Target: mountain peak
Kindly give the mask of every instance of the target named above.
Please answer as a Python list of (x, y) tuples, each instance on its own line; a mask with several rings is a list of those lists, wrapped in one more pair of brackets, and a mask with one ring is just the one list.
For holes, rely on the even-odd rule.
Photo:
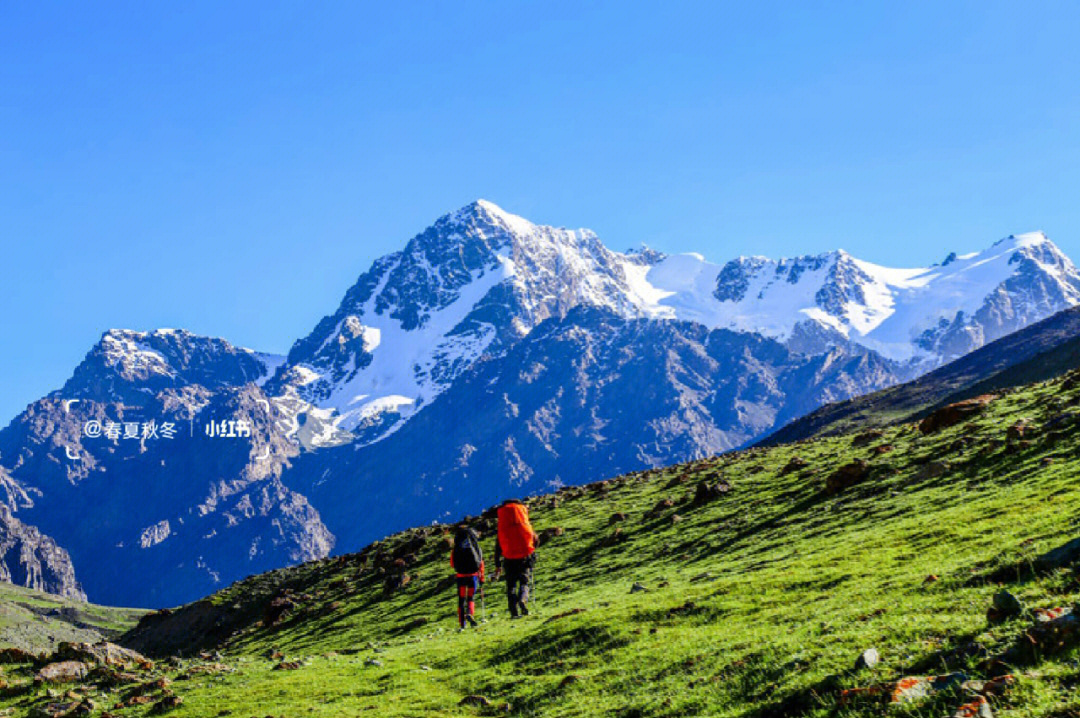
[(1042, 230), (1038, 230), (1016, 234), (1011, 234), (995, 242), (993, 246), (1006, 245), (1019, 249), (1033, 247), (1046, 244), (1053, 245), (1053, 243)]
[(524, 218), (506, 211), (494, 203), (484, 199), (477, 199), (447, 216), (450, 221), (457, 224), (472, 224), (478, 222), (482, 224), (497, 226), (516, 234), (528, 234), (534, 229), (536, 225)]

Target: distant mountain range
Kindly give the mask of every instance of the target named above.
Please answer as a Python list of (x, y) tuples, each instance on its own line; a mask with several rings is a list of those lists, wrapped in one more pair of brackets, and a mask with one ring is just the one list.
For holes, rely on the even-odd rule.
[(610, 251), (593, 232), (537, 226), (480, 200), (444, 217), (361, 275), (337, 308), (280, 358), (178, 330), (108, 330), (62, 389), (32, 404), (0, 433), (1, 541), (20, 548), (3, 554), (3, 567), (14, 582), (106, 604), (160, 606), (193, 599), (245, 575), (350, 549), (403, 527), (478, 510), (499, 498), (717, 453), (750, 443), (827, 403), (849, 399), (925, 374), (994, 340), (1080, 303), (1080, 272), (1042, 233), (1009, 236), (981, 252), (946, 256), (939, 265), (895, 270), (860, 261), (842, 251), (784, 260), (743, 257), (718, 266), (697, 255)]

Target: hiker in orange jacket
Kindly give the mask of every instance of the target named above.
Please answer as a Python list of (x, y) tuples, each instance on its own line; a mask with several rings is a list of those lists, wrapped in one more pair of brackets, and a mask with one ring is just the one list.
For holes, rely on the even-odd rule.
[(521, 501), (510, 499), (503, 502), (497, 510), (498, 528), (495, 552), (496, 578), (500, 575), (505, 562), (506, 574), (506, 587), (509, 610), (512, 618), (517, 618), (521, 615), (528, 615), (529, 588), (532, 582), (532, 573), (535, 563), (535, 549), (537, 538), (529, 520), (528, 509)]
[(477, 625), (475, 618), (475, 595), (485, 578), (484, 561), (477, 534), (473, 530), (466, 527), (460, 527), (456, 533), (450, 559), (450, 563), (455, 572), (458, 601), (458, 612), (459, 630), (465, 630), (466, 620), (474, 629)]

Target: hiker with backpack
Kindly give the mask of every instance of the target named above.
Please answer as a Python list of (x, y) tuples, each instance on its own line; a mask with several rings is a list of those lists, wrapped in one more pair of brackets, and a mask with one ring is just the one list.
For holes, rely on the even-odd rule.
[(527, 507), (520, 501), (512, 498), (503, 502), (497, 510), (498, 527), (495, 554), (496, 578), (500, 576), (504, 563), (506, 571), (506, 588), (509, 610), (512, 619), (529, 614), (528, 603), (533, 570), (535, 563), (535, 547), (537, 543), (537, 537), (531, 526)]
[(455, 572), (458, 601), (458, 612), (459, 630), (465, 630), (466, 622), (474, 628), (478, 625), (475, 618), (475, 595), (485, 578), (484, 561), (477, 534), (473, 530), (463, 526), (458, 529), (455, 535), (453, 548), (451, 552), (450, 563)]

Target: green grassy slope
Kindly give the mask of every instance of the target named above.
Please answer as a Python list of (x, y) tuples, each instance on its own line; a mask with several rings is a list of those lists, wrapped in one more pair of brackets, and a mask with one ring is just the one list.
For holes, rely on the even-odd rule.
[[(157, 665), (183, 703), (175, 715), (398, 716), (608, 716), (883, 715), (879, 701), (841, 701), (841, 690), (954, 670), (982, 679), (1003, 668), (988, 659), (1004, 654), (1017, 684), (991, 702), (996, 715), (1062, 717), (1080, 715), (1080, 654), (1071, 640), (1008, 654), (1033, 624), (1029, 615), (990, 625), (985, 614), (1001, 581), (1031, 608), (1068, 607), (1080, 598), (1080, 584), (1070, 568), (1031, 572), (1035, 556), (1080, 535), (1079, 434), (1072, 420), (1059, 418), (1080, 404), (1080, 389), (1056, 380), (1003, 395), (972, 421), (923, 437), (913, 425), (892, 426), (877, 437), (842, 436), (735, 454), (570, 489), (531, 501), (536, 530), (562, 529), (541, 547), (533, 617), (510, 622), (497, 583), (487, 586), (487, 621), (479, 629), (457, 634), (447, 560), (447, 526), (413, 530), (351, 555), (252, 577), (196, 604), (145, 621), (125, 641), (146, 651), (183, 652), (186, 658)], [(953, 690), (890, 709), (891, 715), (950, 716), (963, 699)], [(833, 495), (823, 490), (827, 476), (857, 458), (869, 462), (865, 480)], [(18, 714), (46, 701), (43, 688), (0, 700)], [(700, 506), (691, 500), (700, 481), (726, 482), (732, 488)], [(124, 699), (123, 690), (92, 686), (96, 715)], [(859, 653), (873, 646), (882, 659), (874, 669), (852, 670)], [(292, 605), (275, 626), (264, 626), (268, 603)], [(491, 550), (493, 522), (475, 518), (487, 552)], [(1029, 419), (1025, 438), (1007, 441), (1007, 428)], [(138, 716), (152, 709), (145, 705), (112, 710), (113, 715)], [(185, 679), (186, 671), (210, 660), (223, 664)], [(387, 580), (404, 572), (410, 580), (389, 592)], [(9, 667), (8, 678), (19, 681), (30, 669)], [(200, 650), (221, 649), (223, 658), (193, 655)], [(469, 696), (482, 696), (490, 705), (461, 704)], [(796, 455), (806, 466), (784, 471)], [(636, 581), (649, 590), (632, 593)]]
[(94, 641), (117, 636), (133, 627), (145, 610), (106, 607), (68, 599), (22, 587), (0, 582), (0, 647), (14, 647), (33, 652), (49, 651), (62, 641)]

